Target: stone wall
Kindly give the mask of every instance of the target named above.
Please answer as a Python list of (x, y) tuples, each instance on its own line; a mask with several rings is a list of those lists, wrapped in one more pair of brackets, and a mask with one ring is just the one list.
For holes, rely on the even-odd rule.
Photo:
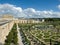
[(5, 24), (0, 26), (0, 45), (3, 44), (4, 44), (6, 37), (9, 33), (14, 23), (14, 21), (10, 21), (12, 22), (9, 22)]

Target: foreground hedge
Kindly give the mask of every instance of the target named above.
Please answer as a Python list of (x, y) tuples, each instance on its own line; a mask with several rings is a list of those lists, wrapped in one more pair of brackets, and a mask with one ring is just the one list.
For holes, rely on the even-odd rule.
[(14, 23), (13, 27), (9, 33), (8, 36), (6, 36), (5, 44), (3, 45), (11, 45), (11, 44), (15, 45), (19, 44), (16, 42), (18, 42), (17, 33), (17, 25), (15, 24)]

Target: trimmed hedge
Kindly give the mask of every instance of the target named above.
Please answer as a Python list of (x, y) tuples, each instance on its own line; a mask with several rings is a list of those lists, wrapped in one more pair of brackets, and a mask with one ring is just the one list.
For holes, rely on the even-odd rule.
[(9, 33), (8, 36), (6, 36), (5, 44), (3, 45), (11, 45), (12, 42), (14, 45), (15, 45), (19, 44), (16, 42), (18, 42), (17, 33), (17, 25), (15, 24), (14, 23), (13, 27)]

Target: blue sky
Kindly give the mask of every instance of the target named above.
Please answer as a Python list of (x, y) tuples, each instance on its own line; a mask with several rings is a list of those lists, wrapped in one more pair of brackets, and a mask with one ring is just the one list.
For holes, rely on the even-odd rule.
[(15, 15), (13, 16), (24, 17), (37, 17), (40, 18), (38, 17), (42, 18), (46, 17), (44, 18), (49, 17), (53, 17), (60, 18), (60, 0), (0, 0), (0, 15), (2, 15), (6, 13), (9, 13)]
[(0, 0), (0, 4), (8, 3), (11, 4), (24, 8), (33, 8), (37, 10), (51, 10), (51, 9), (55, 11), (59, 11), (56, 6), (60, 4), (60, 0)]

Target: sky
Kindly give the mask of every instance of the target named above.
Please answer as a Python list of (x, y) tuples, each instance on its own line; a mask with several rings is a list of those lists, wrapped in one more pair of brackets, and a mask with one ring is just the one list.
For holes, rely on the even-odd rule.
[(11, 14), (16, 17), (20, 17), (33, 18), (60, 18), (60, 0), (0, 0), (0, 15), (7, 14)]

